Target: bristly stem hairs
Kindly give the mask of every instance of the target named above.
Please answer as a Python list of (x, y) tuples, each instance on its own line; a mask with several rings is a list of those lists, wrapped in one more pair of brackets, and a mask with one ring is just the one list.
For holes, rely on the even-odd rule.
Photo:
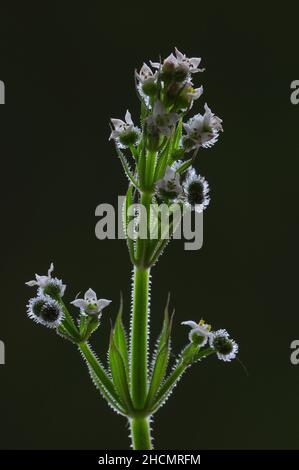
[[(140, 71), (135, 71), (136, 92), (141, 104), (140, 124), (135, 126), (130, 111), (126, 112), (124, 120), (112, 118), (110, 139), (115, 143), (116, 152), (129, 182), (123, 213), (123, 218), (130, 258), (133, 268), (131, 327), (128, 336), (123, 323), (123, 304), (122, 297), (116, 320), (111, 330), (107, 365), (100, 361), (91, 348), (89, 340), (99, 327), (103, 310), (110, 304), (110, 300), (98, 299), (96, 292), (90, 288), (83, 296), (70, 302), (75, 311), (71, 314), (63, 299), (66, 287), (63, 281), (53, 276), (54, 267), (52, 263), (46, 275), (37, 275), (27, 285), (38, 288), (36, 296), (28, 301), (27, 315), (36, 322), (56, 330), (59, 335), (76, 345), (87, 364), (92, 381), (113, 410), (129, 420), (132, 449), (145, 450), (153, 448), (150, 424), (152, 417), (166, 401), (185, 371), (193, 364), (213, 355), (224, 361), (230, 361), (236, 357), (238, 346), (224, 329), (214, 330), (202, 319), (183, 321), (189, 327), (188, 342), (170, 368), (171, 335), (173, 316), (169, 311), (169, 296), (164, 311), (164, 318), (160, 335), (157, 340), (153, 357), (149, 357), (150, 297), (150, 273), (176, 229), (175, 208), (180, 208), (181, 217), (188, 211), (203, 212), (208, 206), (210, 201), (208, 181), (192, 167), (201, 149), (210, 147), (216, 143), (222, 130), (222, 120), (213, 113), (206, 103), (202, 114), (198, 113), (186, 120), (186, 116), (203, 93), (203, 86), (194, 87), (193, 76), (201, 73), (200, 58), (189, 58), (176, 49), (164, 61), (144, 63)], [(170, 238), (164, 236), (159, 216), (155, 221), (151, 216), (151, 204), (166, 204), (173, 216), (169, 223)], [(134, 217), (137, 225), (146, 227), (147, 236), (134, 239), (127, 234), (128, 227)], [(133, 203), (142, 204), (146, 210), (131, 216), (128, 210)], [(151, 239), (150, 234), (153, 229), (153, 224), (157, 224), (159, 237)]]

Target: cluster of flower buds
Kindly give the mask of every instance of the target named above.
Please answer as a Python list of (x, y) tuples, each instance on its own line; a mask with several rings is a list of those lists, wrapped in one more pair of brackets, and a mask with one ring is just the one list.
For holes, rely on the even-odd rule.
[(199, 323), (192, 321), (186, 321), (181, 323), (190, 327), (191, 329), (189, 333), (189, 340), (191, 344), (201, 348), (208, 343), (211, 349), (216, 352), (218, 359), (228, 362), (234, 359), (238, 352), (238, 346), (236, 342), (232, 339), (230, 337), (228, 333), (225, 329), (221, 329), (216, 331), (211, 331), (211, 325), (205, 323), (205, 321), (201, 319)]
[[(79, 330), (75, 325), (62, 301), (62, 298), (65, 292), (66, 286), (60, 279), (51, 276), (55, 267), (52, 262), (47, 275), (42, 275), (35, 274), (36, 279), (26, 282), (26, 285), (38, 288), (36, 297), (30, 299), (27, 306), (27, 315), (36, 322), (48, 327), (58, 329), (59, 333), (73, 341), (81, 341), (86, 340), (95, 329), (99, 326), (99, 322), (104, 308), (110, 304), (111, 300), (101, 299), (97, 299), (97, 295), (92, 289), (88, 289), (82, 299), (77, 298), (70, 303), (81, 310), (78, 322)], [(67, 322), (64, 326), (64, 319), (71, 323), (72, 331), (68, 333)]]
[(26, 282), (26, 285), (38, 288), (37, 296), (29, 300), (27, 307), (28, 316), (35, 321), (51, 328), (57, 328), (62, 322), (64, 315), (62, 306), (57, 299), (63, 297), (65, 291), (66, 285), (64, 285), (60, 279), (51, 276), (54, 269), (53, 262), (51, 264), (47, 275), (35, 275), (36, 279)]
[[(135, 71), (136, 83), (136, 89), (141, 101), (141, 120), (140, 127), (134, 125), (130, 112), (126, 111), (125, 120), (111, 119), (112, 132), (110, 136), (115, 142), (126, 173), (133, 185), (142, 192), (144, 190), (154, 193), (161, 202), (168, 203), (181, 203), (184, 207), (201, 212), (208, 206), (210, 200), (209, 193), (209, 186), (205, 178), (198, 174), (192, 166), (196, 155), (200, 148), (209, 148), (217, 142), (222, 126), (222, 120), (213, 113), (206, 103), (203, 112), (195, 115), (183, 123), (186, 114), (192, 107), (194, 102), (200, 98), (203, 93), (203, 86), (194, 87), (193, 75), (205, 69), (199, 68), (201, 58), (188, 58), (176, 48), (175, 53), (168, 56), (164, 61), (144, 63), (139, 72)], [(121, 150), (126, 148), (130, 149), (136, 168), (131, 172), (130, 166)], [(192, 152), (191, 158), (187, 155)]]

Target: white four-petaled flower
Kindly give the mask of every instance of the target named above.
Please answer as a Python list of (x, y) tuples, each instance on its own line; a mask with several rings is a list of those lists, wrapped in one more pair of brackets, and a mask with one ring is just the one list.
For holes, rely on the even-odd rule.
[[(173, 68), (174, 70), (180, 68), (187, 74), (191, 73), (202, 72), (205, 70), (203, 69), (199, 69), (198, 67), (201, 61), (201, 58), (187, 58), (185, 54), (181, 53), (176, 47), (175, 49), (175, 56), (172, 52), (164, 61), (162, 65), (168, 68)], [(157, 69), (161, 69), (161, 64), (157, 62), (150, 62), (152, 66)]]
[(62, 280), (55, 278), (52, 277), (52, 273), (54, 269), (54, 266), (52, 262), (49, 269), (47, 275), (41, 275), (35, 274), (36, 280), (32, 280), (25, 283), (27, 285), (31, 287), (36, 286), (43, 292), (46, 288), (51, 287), (53, 287), (59, 294), (62, 297), (64, 294), (66, 286), (62, 282)]
[(84, 299), (76, 299), (70, 303), (79, 308), (80, 308), (81, 312), (86, 314), (89, 315), (96, 315), (100, 316), (103, 309), (111, 303), (111, 300), (101, 299), (97, 299), (97, 296), (95, 292), (90, 287), (86, 292), (84, 296)]
[(184, 128), (186, 132), (186, 136), (183, 139), (183, 143), (187, 150), (195, 149), (201, 147), (210, 147), (216, 143), (219, 135), (219, 131), (223, 131), (222, 124), (222, 120), (218, 117), (214, 115), (206, 103), (205, 106), (205, 112), (202, 116), (200, 113), (190, 118), (188, 122), (183, 124)]
[(154, 73), (149, 66), (148, 66), (145, 62), (141, 68), (139, 74), (137, 71), (135, 72), (136, 76), (141, 83), (144, 84), (151, 83), (155, 82), (155, 81), (157, 77), (157, 72)]
[(124, 142), (131, 137), (132, 143), (136, 143), (140, 135), (140, 129), (134, 125), (130, 112), (127, 109), (125, 116), (125, 121), (121, 120), (122, 119), (111, 118), (111, 121), (114, 128), (110, 135), (109, 140), (114, 139), (118, 143), (119, 147), (124, 148), (128, 146)]
[(157, 181), (156, 186), (157, 192), (162, 198), (164, 197), (174, 200), (182, 191), (182, 187), (180, 183), (180, 175), (176, 172), (174, 168), (168, 166), (166, 170), (163, 178)]
[(190, 327), (191, 327), (191, 329), (189, 333), (189, 338), (190, 342), (193, 342), (194, 338), (195, 335), (200, 337), (202, 340), (200, 344), (200, 346), (204, 346), (208, 341), (208, 339), (210, 335), (211, 326), (205, 323), (205, 321), (201, 319), (199, 323), (197, 323), (193, 321), (188, 321), (182, 322), (182, 325), (186, 325)]

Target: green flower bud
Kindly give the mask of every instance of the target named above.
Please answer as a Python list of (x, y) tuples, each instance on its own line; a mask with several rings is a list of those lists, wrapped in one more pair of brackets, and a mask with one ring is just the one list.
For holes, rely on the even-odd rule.
[(132, 145), (136, 144), (139, 139), (139, 133), (137, 132), (133, 129), (134, 130), (122, 132), (119, 136), (119, 141), (124, 147), (128, 147), (131, 145)]
[(61, 324), (63, 317), (63, 311), (61, 305), (56, 301), (47, 295), (42, 295), (37, 297), (30, 300), (27, 306), (27, 313), (29, 317), (35, 321), (44, 325), (51, 328), (57, 328)]

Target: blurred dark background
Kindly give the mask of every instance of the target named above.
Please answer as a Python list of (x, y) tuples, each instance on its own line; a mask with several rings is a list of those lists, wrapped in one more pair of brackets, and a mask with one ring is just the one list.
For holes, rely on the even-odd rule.
[(98, 241), (95, 236), (95, 207), (102, 202), (117, 204), (117, 196), (125, 193), (127, 183), (109, 138), (108, 117), (123, 117), (127, 107), (138, 120), (139, 104), (134, 92), (133, 71), (147, 61), (167, 56), (175, 46), (190, 56), (201, 56), (206, 72), (195, 77), (204, 85), (205, 93), (195, 109), (200, 111), (205, 100), (224, 121), (224, 133), (216, 146), (201, 153), (195, 165), (211, 184), (212, 201), (204, 219), (204, 248), (195, 252), (184, 251), (182, 242), (173, 242), (152, 273), (152, 339), (156, 336), (162, 321), (162, 313), (168, 291), (173, 292), (172, 303), (176, 310), (173, 347), (178, 353), (186, 340), (187, 330), (179, 324), (184, 320), (206, 318), (215, 328), (226, 327), (240, 344), (240, 357), (249, 371), (248, 377), (237, 361), (227, 364), (212, 358), (188, 371), (173, 395), (154, 420), (154, 436), (157, 449), (254, 449), (299, 448), (299, 368), (290, 364), (290, 342), (299, 337), (298, 292), (298, 138), (299, 106), (290, 104), (290, 83), (299, 77), (297, 42), (298, 16), (292, 4), (259, 3), (258, 8), (241, 3), (239, 7), (203, 2), (175, 6), (174, 2), (145, 3), (54, 2), (21, 2), (0, 5), (0, 78), (6, 84), (6, 105), (0, 107), (1, 125), (1, 201), (2, 205), (1, 304), (0, 337), (6, 344), (6, 366), (0, 366), (0, 407), (1, 425), (0, 448), (5, 449), (98, 449), (127, 448), (129, 444), (126, 421), (112, 413), (91, 383), (85, 366), (75, 348), (49, 330), (34, 324), (26, 318), (25, 305), (33, 292), (23, 284), (36, 273), (45, 274), (51, 260), (55, 263), (55, 273), (68, 284), (66, 295), (68, 301), (91, 286), (103, 297), (114, 299), (92, 344), (105, 361), (111, 318), (115, 319), (120, 289), (124, 290), (127, 324), (129, 316), (131, 272), (125, 241)]

